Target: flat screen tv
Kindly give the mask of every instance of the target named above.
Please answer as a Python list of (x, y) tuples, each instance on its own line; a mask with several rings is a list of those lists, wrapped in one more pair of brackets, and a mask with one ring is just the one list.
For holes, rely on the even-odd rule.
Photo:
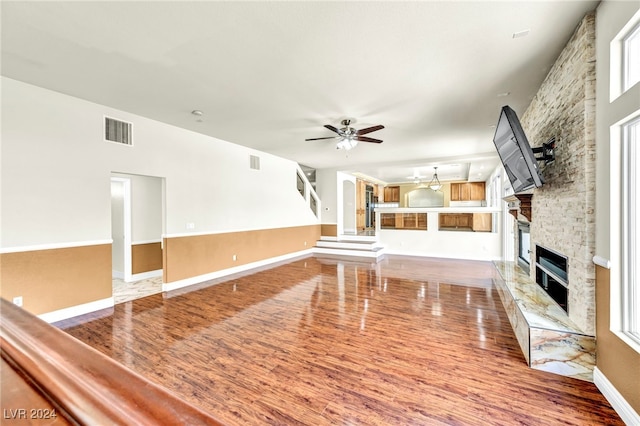
[(510, 181), (515, 193), (519, 193), (535, 187), (540, 187), (545, 183), (539, 169), (535, 155), (526, 137), (515, 111), (508, 106), (503, 106), (501, 111), (493, 140), (504, 168)]

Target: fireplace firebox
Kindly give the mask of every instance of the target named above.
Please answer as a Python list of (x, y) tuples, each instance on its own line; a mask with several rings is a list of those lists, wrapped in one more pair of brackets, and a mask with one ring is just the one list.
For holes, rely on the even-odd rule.
[(568, 312), (568, 268), (567, 257), (552, 250), (538, 245), (536, 245), (536, 283), (546, 291), (550, 296), (564, 311)]

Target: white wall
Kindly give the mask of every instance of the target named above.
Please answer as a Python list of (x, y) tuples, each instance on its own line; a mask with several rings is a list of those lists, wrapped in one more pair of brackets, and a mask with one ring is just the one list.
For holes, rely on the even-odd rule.
[(336, 170), (330, 169), (318, 169), (316, 172), (316, 188), (319, 196), (322, 201), (323, 208), (322, 215), (322, 223), (327, 224), (337, 224), (337, 199), (337, 175)]
[(163, 195), (162, 190), (163, 184), (162, 179), (156, 177), (132, 175), (123, 175), (130, 178), (131, 182), (131, 206), (132, 244), (155, 241), (160, 241), (163, 234)]
[[(288, 160), (138, 116), (2, 77), (2, 156), (1, 160), (2, 228), (1, 242), (2, 248), (111, 239), (110, 176), (113, 171), (166, 178), (166, 234), (212, 233), (241, 230), (298, 226), (319, 223), (296, 188), (296, 163)], [(134, 147), (129, 147), (103, 141), (103, 115), (133, 123)], [(249, 169), (249, 154), (258, 155), (261, 160), (261, 171)], [(194, 223), (194, 229), (187, 229), (187, 223)]]

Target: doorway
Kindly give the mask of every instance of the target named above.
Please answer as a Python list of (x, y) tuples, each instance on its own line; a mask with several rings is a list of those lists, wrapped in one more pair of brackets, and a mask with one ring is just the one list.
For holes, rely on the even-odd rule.
[(131, 280), (131, 200), (130, 196), (131, 188), (131, 179), (111, 177), (111, 219), (112, 241), (112, 278), (116, 278), (121, 279), (127, 282)]
[(162, 237), (165, 228), (164, 209), (164, 178), (120, 173), (112, 173), (111, 180), (112, 267), (113, 297), (116, 304), (157, 293), (162, 292), (163, 272)]
[(377, 197), (374, 196), (374, 190), (373, 186), (366, 185), (365, 194), (365, 231), (375, 229), (375, 211), (374, 213), (375, 204), (377, 201)]

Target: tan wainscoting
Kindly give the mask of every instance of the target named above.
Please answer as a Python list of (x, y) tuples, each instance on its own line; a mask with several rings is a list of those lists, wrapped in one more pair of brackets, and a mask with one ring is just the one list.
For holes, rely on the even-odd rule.
[(614, 334), (610, 329), (610, 271), (596, 264), (596, 335), (597, 349), (596, 364), (598, 368), (615, 387), (618, 392), (624, 397), (626, 401), (636, 412), (640, 412), (640, 386), (638, 380), (640, 376), (640, 355), (633, 349)]
[(111, 244), (95, 245), (8, 253), (0, 254), (0, 263), (1, 297), (9, 301), (18, 296), (23, 296), (23, 308), (33, 314), (37, 315), (96, 301), (112, 297), (112, 269)]
[(131, 246), (132, 262), (132, 273), (137, 274), (152, 271), (159, 270), (163, 268), (162, 246), (161, 242), (156, 242), (154, 243), (135, 244)]
[(321, 227), (321, 235), (324, 236), (337, 236), (337, 224), (322, 224)]
[[(271, 258), (301, 251), (312, 248), (320, 236), (321, 225), (304, 226), (237, 232), (171, 238), (165, 239), (164, 252), (164, 281), (168, 283), (207, 274), (221, 270)], [(235, 254), (236, 260), (232, 260)]]

